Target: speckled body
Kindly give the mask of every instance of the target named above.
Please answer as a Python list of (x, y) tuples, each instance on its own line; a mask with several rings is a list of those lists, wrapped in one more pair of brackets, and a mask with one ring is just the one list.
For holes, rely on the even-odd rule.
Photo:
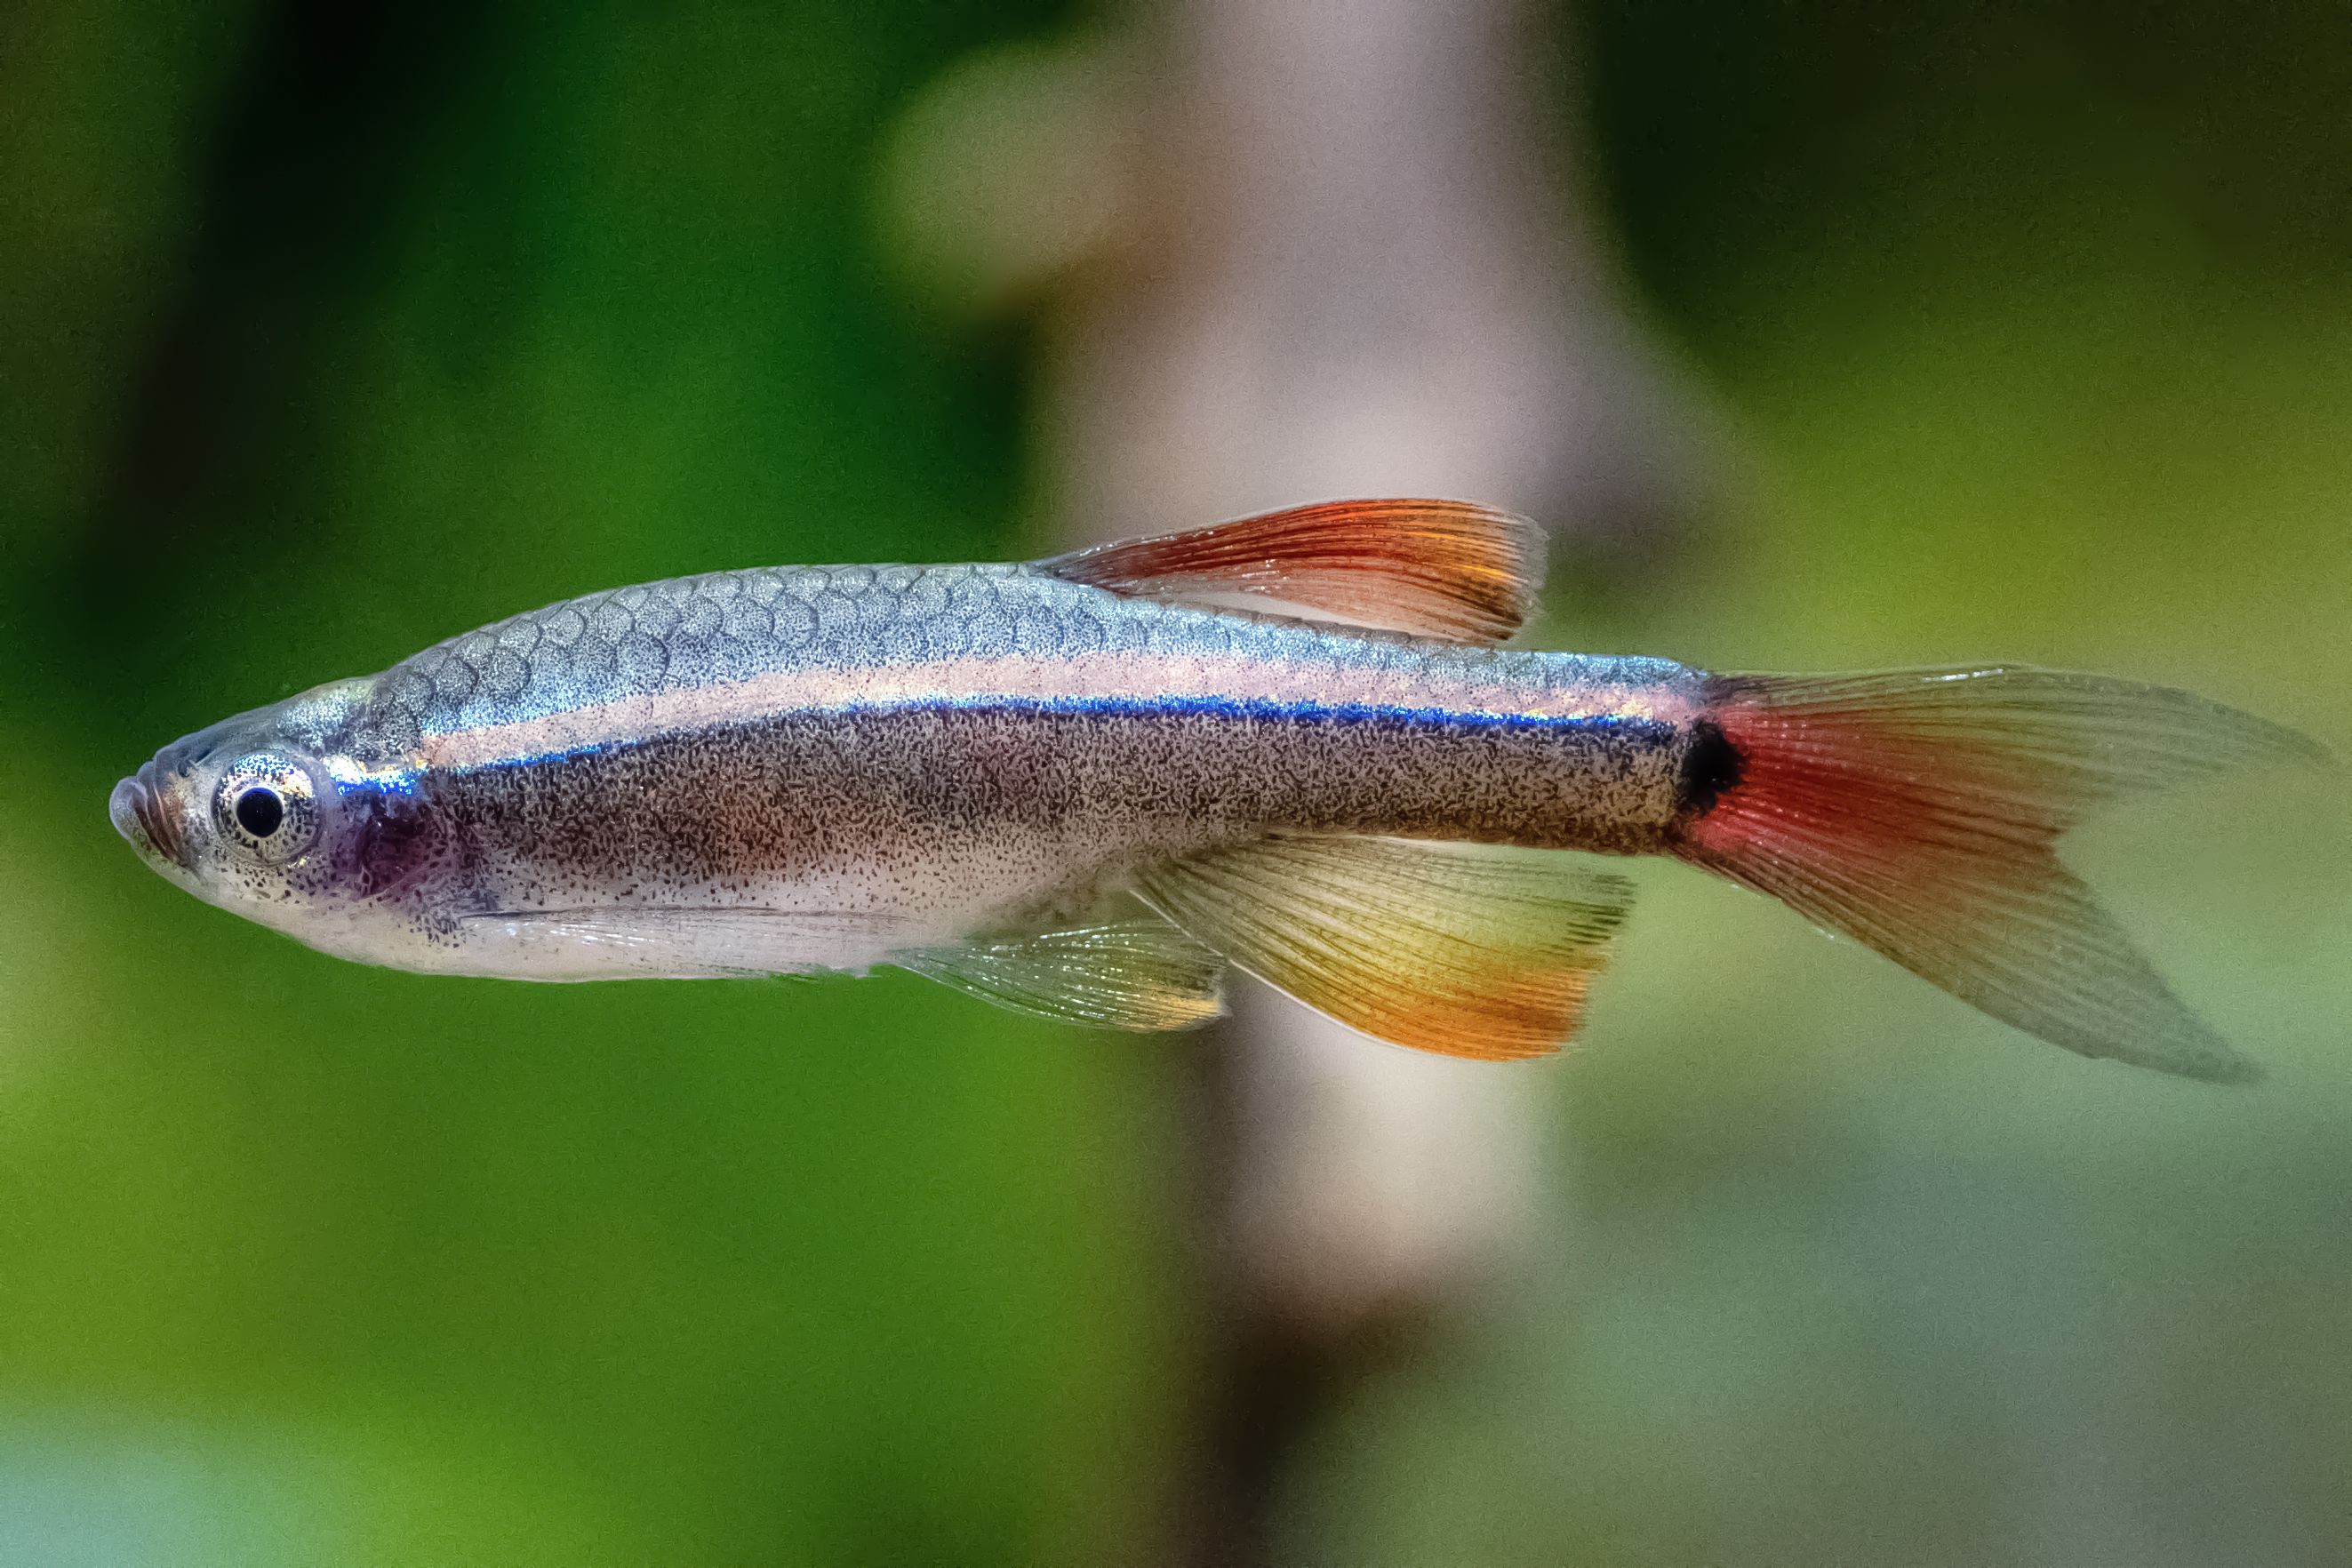
[[(340, 826), (275, 923), (329, 952), (415, 969), (554, 979), (861, 967), (889, 956), (1087, 907), (1150, 862), (1290, 827), (1642, 854), (1659, 849), (1684, 806), (1678, 782), (1701, 699), (1696, 673), (1665, 661), (1500, 650), (1118, 595), (1022, 565), (751, 569), (631, 587), (554, 605), (438, 644), (373, 678), (339, 683), (194, 735), (158, 757), (157, 776), (202, 780), (208, 752), (276, 748), (306, 758)], [(612, 908), (677, 911), (676, 929), (636, 942), (575, 941), (582, 921)]]

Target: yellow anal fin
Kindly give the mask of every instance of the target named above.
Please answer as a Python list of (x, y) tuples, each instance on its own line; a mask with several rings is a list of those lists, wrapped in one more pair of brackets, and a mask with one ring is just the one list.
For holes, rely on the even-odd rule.
[(895, 954), (889, 962), (971, 995), (1027, 1015), (1101, 1027), (1150, 1032), (1194, 1027), (1223, 1015), (1223, 959), (1184, 932), (1159, 919), (1150, 917), (1110, 923), (976, 941), (958, 946), (916, 950)]
[(1148, 902), (1235, 963), (1308, 1005), (1374, 1038), (1436, 1054), (1490, 1060), (1526, 1058), (1555, 1053), (1578, 1027), (1589, 984), (1606, 963), (1608, 943), (1632, 903), (1631, 883), (1555, 852), (1373, 837), (1278, 833), (1244, 846), (1170, 863), (1148, 873), (1139, 889)]
[(1434, 500), (1370, 500), (1312, 504), (1190, 531), (1104, 544), (1039, 563), (1055, 575), (1129, 595), (1211, 605), (1250, 600), (1307, 616), (1469, 643), (1499, 642), (1515, 633), (1531, 611), (1542, 574), (1544, 535), (1527, 519), (1472, 503)]

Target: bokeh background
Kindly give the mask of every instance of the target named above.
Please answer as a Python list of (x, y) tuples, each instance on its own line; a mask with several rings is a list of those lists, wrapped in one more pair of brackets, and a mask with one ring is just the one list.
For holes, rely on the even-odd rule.
[[(173, 735), (521, 607), (625, 581), (782, 560), (1000, 558), (1170, 519), (1079, 514), (1126, 437), (1070, 413), (1121, 350), (1101, 304), (1164, 254), (1168, 215), (1251, 163), (1153, 132), (1219, 65), (1216, 5), (925, 3), (537, 7), (17, 0), (0, 31), (0, 1563), (47, 1564), (2137, 1564), (2352, 1563), (2352, 847), (2341, 776), (2232, 780), (2094, 826), (2074, 853), (2183, 991), (2272, 1072), (2234, 1092), (2086, 1064), (2030, 1043), (1741, 892), (1661, 867), (1576, 1058), (1528, 1070), (1531, 1224), (1475, 1275), (1347, 1326), (1348, 1354), (1235, 1352), (1234, 1318), (1274, 1310), (1231, 1282), (1216, 1041), (1097, 1036), (996, 1014), (914, 980), (523, 987), (380, 973), (328, 960), (182, 897), (142, 870), (106, 825), (110, 784)], [(2003, 656), (2184, 684), (2352, 743), (2352, 15), (2336, 4), (1601, 4), (1488, 11), (1527, 123), (1464, 166), (1564, 246), (1558, 302), (1616, 365), (1559, 421), (1559, 451), (1643, 449), (1497, 500), (1563, 510), (1548, 639), (1739, 669), (1862, 667)], [(1440, 55), (1465, 5), (1265, 3), (1321, 59), (1390, 27)], [(1251, 320), (1269, 363), (1313, 365), (1350, 304), (1274, 293)], [(1411, 140), (1424, 97), (1296, 103)], [(1250, 1405), (1253, 1366), (1289, 1392), (1275, 1413)]]

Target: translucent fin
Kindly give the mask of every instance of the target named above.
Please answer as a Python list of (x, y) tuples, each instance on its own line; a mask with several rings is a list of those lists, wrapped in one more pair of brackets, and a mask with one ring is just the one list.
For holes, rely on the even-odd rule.
[(1143, 877), (1139, 890), (1146, 900), (1242, 967), (1317, 1010), (1376, 1038), (1425, 1051), (1485, 1060), (1537, 1057), (1556, 1052), (1579, 1024), (1589, 982), (1603, 967), (1609, 941), (1631, 904), (1631, 884), (1554, 852), (1382, 838), (1280, 834), (1239, 847), (1166, 864)]
[(1139, 920), (893, 954), (889, 962), (975, 996), (1023, 1013), (1074, 1023), (1142, 1031), (1190, 1028), (1223, 1015), (1223, 959), (1183, 932), (1158, 919)]
[(2253, 1077), (2252, 1068), (2178, 999), (2053, 852), (2057, 837), (2101, 803), (2263, 760), (2321, 760), (2325, 752), (2294, 732), (2184, 692), (2086, 675), (2027, 668), (1951, 668), (1821, 677), (1733, 676), (1715, 679), (1710, 715), (1729, 747), (1699, 748), (1703, 771), (1678, 855), (1782, 900), (1818, 924), (1849, 934), (1965, 1001), (2032, 1035), (2080, 1053), (2215, 1080)]
[(1467, 642), (1499, 642), (1515, 633), (1530, 611), (1542, 577), (1543, 534), (1526, 519), (1469, 503), (1428, 499), (1328, 502), (1261, 515), (1198, 531), (1107, 544), (1049, 559), (1039, 565), (1053, 574), (1119, 593), (1181, 602), (1274, 601), (1308, 615), (1380, 628)]

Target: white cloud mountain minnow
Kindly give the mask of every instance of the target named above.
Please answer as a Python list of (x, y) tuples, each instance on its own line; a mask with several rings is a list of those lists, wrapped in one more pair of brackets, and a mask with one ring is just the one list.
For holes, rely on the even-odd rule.
[(1229, 963), (1378, 1039), (1467, 1058), (1539, 1056), (1569, 1037), (1631, 896), (1626, 881), (1556, 849), (1675, 857), (1764, 891), (2015, 1026), (2077, 1052), (2213, 1079), (2245, 1076), (2243, 1059), (2179, 1001), (2053, 852), (2063, 831), (2105, 801), (2252, 761), (2319, 754), (2294, 732), (2181, 692), (2083, 674), (1992, 667), (1817, 677), (1710, 674), (1664, 660), (1497, 649), (1526, 616), (1539, 575), (1540, 535), (1526, 521), (1468, 504), (1401, 500), (1323, 505), (1022, 564), (750, 569), (592, 594), (447, 640), (373, 677), (336, 681), (168, 745), (112, 795), (113, 822), (158, 871), (195, 895), (340, 956), (412, 970), (546, 980), (910, 969), (1011, 1007), (1115, 1027), (1179, 1028), (1217, 1015)]

